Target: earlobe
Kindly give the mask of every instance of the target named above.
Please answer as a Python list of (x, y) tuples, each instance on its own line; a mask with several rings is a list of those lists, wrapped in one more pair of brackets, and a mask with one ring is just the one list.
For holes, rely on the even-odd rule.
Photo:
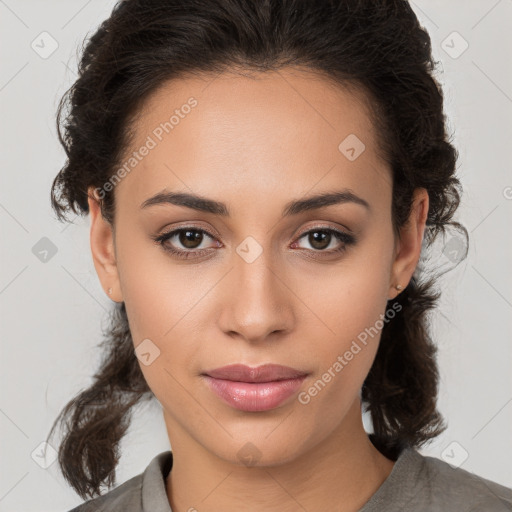
[(407, 222), (400, 230), (400, 239), (398, 242), (398, 247), (391, 274), (390, 288), (396, 290), (398, 284), (402, 289), (406, 288), (412, 276), (420, 258), (426, 223), (428, 217), (429, 201), (428, 192), (423, 188), (417, 188), (414, 192), (414, 197), (410, 216)]
[(94, 265), (100, 281), (103, 288), (109, 297), (116, 302), (121, 302), (122, 298), (119, 283), (119, 277), (116, 259), (114, 243), (114, 236), (111, 224), (102, 217), (101, 212), (99, 198), (94, 190), (90, 187), (88, 195), (89, 212), (91, 225), (90, 228), (90, 239), (91, 251)]

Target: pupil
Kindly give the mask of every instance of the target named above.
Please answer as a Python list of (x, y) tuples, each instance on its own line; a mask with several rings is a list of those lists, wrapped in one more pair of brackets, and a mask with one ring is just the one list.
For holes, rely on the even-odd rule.
[(202, 240), (202, 233), (196, 231), (190, 230), (186, 230), (181, 232), (179, 236), (180, 240), (184, 247), (190, 248), (192, 249), (196, 247), (195, 242), (199, 241), (198, 246)]
[[(316, 231), (318, 232), (314, 232), (310, 233), (310, 241), (311, 245), (317, 249), (322, 249), (328, 246), (330, 241), (330, 238), (331, 234), (323, 231)], [(327, 243), (324, 242), (327, 240)]]

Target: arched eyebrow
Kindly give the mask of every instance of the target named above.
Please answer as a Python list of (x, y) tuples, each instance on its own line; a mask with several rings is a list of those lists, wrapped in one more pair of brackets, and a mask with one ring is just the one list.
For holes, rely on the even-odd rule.
[[(231, 215), (229, 209), (226, 204), (221, 202), (198, 195), (181, 192), (160, 192), (144, 201), (141, 205), (141, 209), (155, 205), (170, 204), (181, 206), (204, 212), (227, 217)], [(371, 212), (371, 206), (367, 201), (356, 195), (349, 189), (317, 194), (306, 198), (294, 200), (287, 203), (282, 212), (282, 217), (296, 215), (305, 211), (316, 209), (338, 204), (353, 203), (361, 206)]]

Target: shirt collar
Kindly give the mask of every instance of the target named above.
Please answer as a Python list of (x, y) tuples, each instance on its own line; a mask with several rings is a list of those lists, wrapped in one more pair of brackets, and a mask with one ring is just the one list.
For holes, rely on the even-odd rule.
[(153, 458), (145, 470), (143, 474), (141, 490), (141, 498), (142, 512), (172, 512), (166, 492), (166, 478), (172, 467), (173, 460), (172, 451), (168, 450), (159, 454)]

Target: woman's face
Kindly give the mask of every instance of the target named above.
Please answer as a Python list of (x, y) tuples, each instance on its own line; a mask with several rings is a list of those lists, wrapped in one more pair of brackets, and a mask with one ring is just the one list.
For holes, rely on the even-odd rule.
[[(335, 433), (352, 433), (360, 426), (359, 391), (376, 355), (388, 298), (395, 297), (394, 283), (407, 284), (417, 263), (423, 232), (421, 224), (400, 242), (394, 239), (391, 221), (391, 173), (377, 151), (377, 136), (360, 97), (311, 75), (291, 69), (257, 75), (257, 79), (228, 74), (204, 78), (192, 77), (168, 83), (149, 98), (135, 123), (134, 141), (115, 189), (115, 234), (109, 239), (110, 231), (90, 200), (92, 225), (91, 240), (95, 264), (105, 288), (114, 287), (113, 300), (124, 301), (142, 373), (162, 406), (171, 444), (193, 443), (226, 460), (237, 462), (247, 450), (255, 452), (263, 465), (285, 460), (302, 454)], [(264, 410), (243, 410), (212, 392), (204, 372), (236, 362), (253, 367), (269, 363), (289, 366), (308, 374), (292, 395)], [(199, 196), (194, 208), (162, 201), (166, 193)], [(327, 204), (306, 201), (320, 194), (340, 194)], [(186, 229), (159, 244), (153, 238), (179, 228)]]

